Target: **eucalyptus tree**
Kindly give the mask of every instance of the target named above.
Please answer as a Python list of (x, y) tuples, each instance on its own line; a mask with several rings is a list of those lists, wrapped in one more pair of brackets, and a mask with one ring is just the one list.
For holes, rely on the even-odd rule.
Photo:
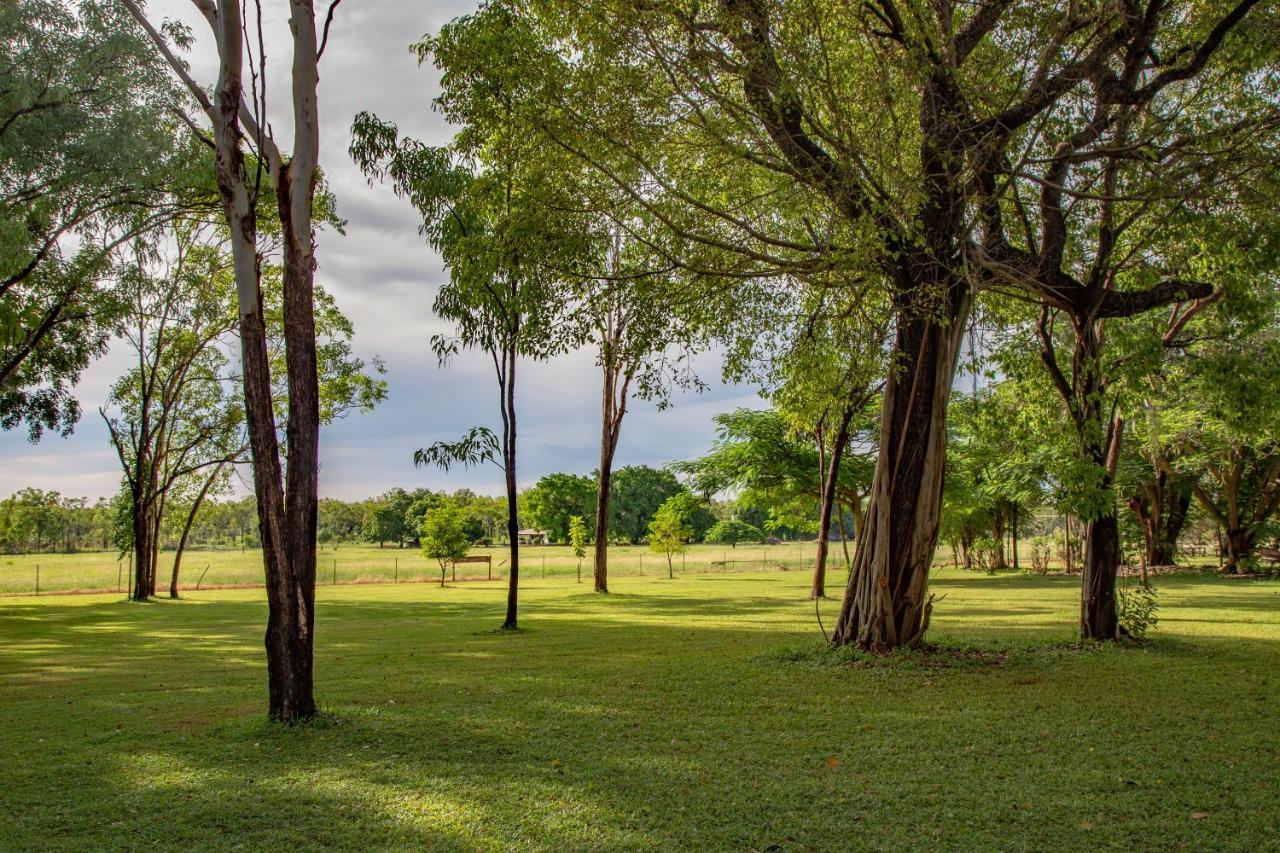
[[(231, 244), (238, 302), (245, 409), (251, 449), (269, 607), (266, 637), (270, 717), (283, 721), (303, 720), (315, 716), (313, 662), (320, 409), (316, 345), (314, 279), (316, 265), (313, 206), (319, 181), (319, 134), (318, 68), (338, 2), (331, 2), (320, 36), (313, 0), (289, 0), (292, 147), (287, 153), (277, 143), (265, 105), (265, 55), (261, 16), (247, 21), (236, 0), (191, 0), (209, 26), (220, 68), (211, 97), (174, 50), (189, 44), (189, 34), (171, 26), (156, 28), (136, 0), (120, 0), (214, 130), (210, 138), (193, 118), (182, 114), (195, 135), (212, 148), (215, 179)], [(258, 233), (259, 201), (269, 194), (280, 226), (286, 379), (290, 419), (283, 450), (289, 464), (284, 466), (272, 399), (272, 374), (264, 313)], [(248, 87), (245, 80), (246, 55), (249, 67)]]
[(517, 629), (519, 573), (516, 372), (520, 358), (546, 359), (567, 349), (574, 339), (566, 319), (571, 302), (570, 283), (564, 275), (588, 251), (592, 235), (578, 199), (563, 178), (563, 160), (528, 132), (539, 78), (522, 74), (521, 51), (528, 34), (502, 7), (485, 7), (475, 15), (458, 19), (413, 46), (422, 62), (432, 61), (441, 72), (442, 91), (433, 104), (459, 130), (450, 146), (432, 148), (400, 135), (395, 125), (364, 112), (355, 117), (350, 153), (371, 181), (388, 181), (397, 194), (408, 199), (423, 217), (421, 231), (449, 268), (449, 282), (438, 291), (433, 306), (436, 315), (453, 324), (453, 334), (433, 336), (431, 346), (442, 365), (464, 350), (480, 350), (493, 362), (502, 427), (500, 438), (481, 426), (457, 442), (440, 442), (415, 453), (415, 464), (498, 463), (504, 472), (508, 504), (509, 580), (504, 629)]
[(133, 598), (143, 600), (155, 594), (157, 559), (166, 499), (177, 482), (199, 476), (206, 467), (221, 467), (237, 456), (241, 446), (242, 406), (227, 384), (227, 359), (221, 345), (237, 325), (229, 258), (178, 233), (170, 256), (139, 249), (134, 260), (119, 273), (130, 302), (124, 334), (136, 364), (111, 387), (109, 406), (99, 409), (121, 464), (130, 499), (134, 568)]
[(178, 214), (217, 205), (193, 147), (169, 111), (173, 88), (145, 40), (136, 37), (116, 0), (82, 0), (74, 4), (45, 0), (17, 0), (0, 5), (0, 196), (0, 426), (9, 430), (25, 423), (33, 441), (47, 429), (70, 433), (80, 413), (71, 389), (90, 360), (104, 352), (123, 305), (108, 273), (117, 248)]
[(601, 400), (601, 439), (596, 481), (594, 560), (593, 580), (595, 592), (608, 593), (608, 556), (611, 488), (614, 460), (631, 397), (654, 401), (664, 408), (675, 388), (705, 387), (690, 364), (692, 356), (707, 344), (703, 326), (684, 311), (680, 296), (682, 283), (656, 253), (649, 251), (643, 216), (624, 216), (633, 206), (627, 205), (608, 213), (614, 220), (601, 269), (587, 272), (576, 313), (584, 342), (597, 348), (597, 363), (602, 373)]
[[(232, 467), (249, 461), (244, 409), (233, 353), (238, 326), (233, 261), (217, 228), (183, 225), (164, 231), (157, 246), (138, 246), (134, 261), (119, 266), (120, 291), (130, 296), (124, 335), (136, 364), (113, 384), (108, 405), (101, 411), (130, 489), (136, 580), (133, 593), (140, 600), (155, 593), (160, 534), (171, 500), (186, 504), (187, 509), (171, 571), (170, 596), (177, 597), (181, 558), (196, 514), (209, 494), (225, 486)], [(368, 411), (386, 396), (379, 360), (370, 366), (353, 354), (350, 342), (354, 330), (325, 290), (316, 288), (317, 342), (321, 423), (328, 423), (356, 409)], [(278, 363), (284, 356), (282, 271), (276, 265), (263, 266), (264, 315), (268, 323), (269, 359)], [(276, 383), (272, 403), (282, 429), (287, 430), (290, 416), (287, 389)]]

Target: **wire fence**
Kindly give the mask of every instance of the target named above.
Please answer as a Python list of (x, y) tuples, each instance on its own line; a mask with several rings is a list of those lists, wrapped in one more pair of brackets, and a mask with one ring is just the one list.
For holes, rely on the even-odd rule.
[[(665, 556), (650, 551), (646, 546), (610, 546), (609, 575), (615, 577), (774, 571), (812, 571), (816, 543), (800, 541), (769, 545), (691, 545), (682, 553), (672, 554), (670, 566)], [(126, 593), (131, 589), (133, 568), (130, 558), (105, 551), (71, 554), (8, 555), (0, 557), (0, 596), (20, 596), (98, 592)], [(441, 566), (416, 550), (357, 546), (322, 547), (317, 556), (317, 585), (441, 582)], [(257, 549), (184, 552), (180, 566), (178, 590), (262, 587), (264, 581), (261, 554)], [(579, 561), (567, 546), (520, 546), (519, 555), (522, 579), (580, 578), (589, 583), (593, 569), (593, 550)], [(443, 567), (447, 582), (505, 581), (509, 574), (509, 552), (503, 547), (472, 549), (471, 557), (489, 557), (489, 563), (467, 562)], [(167, 592), (172, 577), (173, 555), (164, 551), (157, 560), (157, 592)], [(828, 559), (833, 568), (843, 565), (842, 553), (837, 543)]]

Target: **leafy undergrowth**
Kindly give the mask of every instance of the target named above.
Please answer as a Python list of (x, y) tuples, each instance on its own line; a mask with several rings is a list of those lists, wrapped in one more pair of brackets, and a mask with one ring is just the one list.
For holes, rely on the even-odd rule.
[[(525, 588), (520, 632), (498, 632), (505, 592), (501, 585), (336, 587), (319, 591), (316, 664), (320, 719), (291, 728), (266, 722), (260, 591), (205, 591), (186, 600), (132, 608), (111, 595), (0, 602), (0, 849), (585, 849), (1275, 849), (1280, 767), (1280, 586), (1190, 576), (1161, 579), (1160, 622), (1148, 642), (1115, 647), (1074, 644), (1077, 580), (940, 572), (932, 584), (945, 597), (924, 650), (874, 657), (823, 648), (803, 574), (618, 579), (610, 596), (596, 596), (572, 581), (533, 580)], [(826, 625), (840, 604), (823, 601)]]

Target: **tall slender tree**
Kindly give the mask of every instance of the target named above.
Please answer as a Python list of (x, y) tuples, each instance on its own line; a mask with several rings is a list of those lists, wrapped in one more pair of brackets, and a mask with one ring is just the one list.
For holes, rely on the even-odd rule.
[[(269, 605), (266, 638), (270, 717), (288, 723), (315, 716), (313, 664), (320, 414), (315, 333), (313, 208), (318, 182), (319, 135), (318, 68), (338, 0), (331, 3), (319, 38), (313, 0), (289, 0), (292, 144), (287, 156), (277, 145), (265, 109), (264, 70), (266, 61), (260, 21), (246, 21), (237, 0), (191, 0), (208, 24), (218, 56), (219, 70), (212, 97), (193, 77), (165, 34), (151, 23), (136, 0), (121, 0), (213, 127), (211, 140), (191, 118), (186, 122), (210, 144), (225, 223), (230, 235), (239, 309), (243, 385)], [(272, 379), (264, 314), (258, 234), (258, 209), (264, 183), (271, 189), (282, 237), (283, 309), (289, 420), (284, 446), (289, 465), (283, 467), (272, 402)], [(245, 35), (256, 25), (259, 39), (246, 41)], [(246, 53), (250, 58), (248, 87), (245, 80)]]
[(432, 61), (442, 73), (442, 92), (434, 105), (461, 129), (448, 147), (433, 148), (400, 136), (396, 126), (365, 112), (355, 118), (350, 154), (371, 180), (386, 180), (423, 215), (422, 232), (448, 265), (450, 281), (436, 294), (434, 313), (454, 324), (454, 334), (433, 336), (432, 348), (443, 365), (463, 350), (480, 349), (491, 360), (498, 389), (501, 436), (479, 427), (458, 442), (440, 442), (415, 453), (415, 464), (476, 464), (500, 459), (506, 485), (508, 510), (509, 574), (505, 629), (517, 629), (519, 574), (517, 450), (517, 368), (521, 358), (544, 359), (564, 350), (573, 338), (565, 320), (570, 297), (565, 273), (586, 250), (590, 235), (577, 200), (562, 179), (560, 164), (537, 139), (526, 134), (537, 78), (522, 74), (526, 31), (503, 7), (486, 6), (476, 15), (460, 18), (413, 46), (422, 62)]

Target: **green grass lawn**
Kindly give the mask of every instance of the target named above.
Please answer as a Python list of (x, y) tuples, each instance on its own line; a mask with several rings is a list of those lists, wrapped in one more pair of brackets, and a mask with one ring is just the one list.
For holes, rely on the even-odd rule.
[[(0, 605), (0, 849), (277, 849), (284, 848), (593, 849), (1280, 849), (1280, 584), (1184, 575), (1162, 579), (1160, 623), (1147, 645), (1103, 650), (1071, 648), (1078, 582), (1070, 578), (988, 577), (942, 571), (931, 639), (947, 645), (978, 645), (987, 656), (837, 665), (821, 654), (804, 573), (616, 578), (613, 596), (597, 596), (568, 579), (533, 579), (525, 586), (521, 633), (501, 634), (501, 584), (335, 586), (318, 591), (317, 692), (326, 716), (313, 725), (286, 729), (266, 723), (261, 590), (201, 591), (182, 601), (129, 605), (114, 595), (7, 598)], [(822, 606), (830, 627), (838, 600)]]

